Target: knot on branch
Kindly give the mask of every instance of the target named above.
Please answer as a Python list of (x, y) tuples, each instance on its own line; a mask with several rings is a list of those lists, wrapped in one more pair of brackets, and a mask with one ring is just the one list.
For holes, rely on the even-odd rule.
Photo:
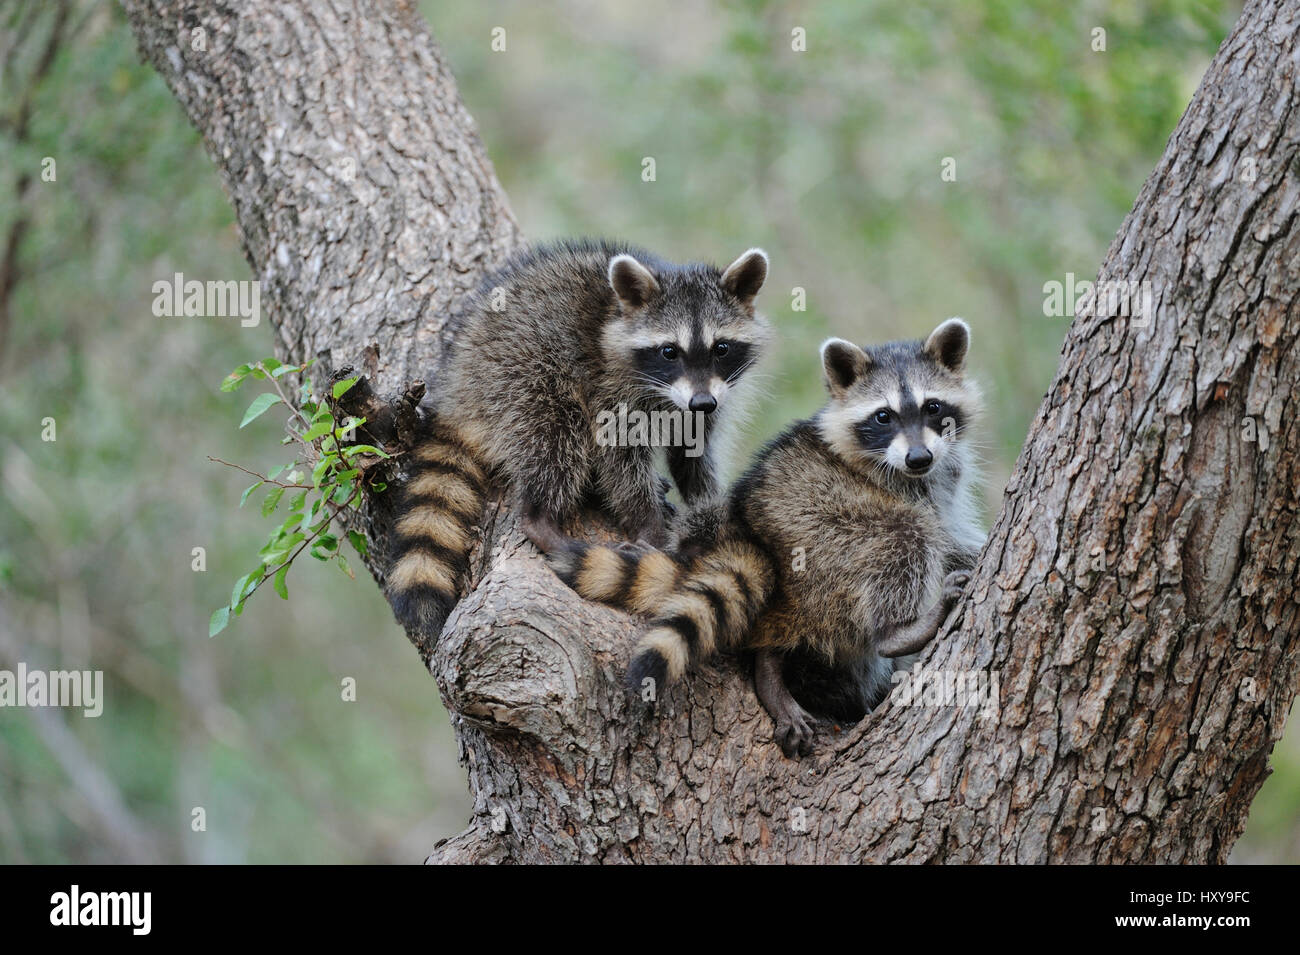
[[(431, 667), (448, 709), (490, 731), (508, 731), (529, 736), (554, 752), (601, 749), (603, 734), (597, 730), (612, 716), (617, 718), (624, 706), (619, 680), (635, 635), (635, 621), (610, 608), (585, 602), (557, 580), (511, 518), (492, 538), (484, 562), (485, 574), (455, 608), (438, 643)], [(603, 714), (601, 721), (591, 719), (596, 710)]]

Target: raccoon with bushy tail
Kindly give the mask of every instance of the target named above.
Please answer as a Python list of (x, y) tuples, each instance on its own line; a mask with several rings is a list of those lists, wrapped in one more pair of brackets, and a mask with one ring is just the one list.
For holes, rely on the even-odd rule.
[(629, 689), (640, 690), (650, 678), (659, 689), (720, 649), (755, 650), (755, 689), (775, 724), (775, 737), (788, 757), (809, 752), (816, 717), (854, 723), (885, 699), (894, 673), (933, 638), (968, 580), (984, 536), (976, 521), (969, 428), (979, 408), (979, 393), (964, 371), (970, 330), (960, 319), (949, 319), (924, 341), (898, 342), (865, 349), (835, 338), (822, 345), (822, 361), (830, 401), (814, 418), (793, 424), (764, 449), (721, 506), (710, 509), (673, 554), (569, 542), (549, 555), (553, 567), (580, 595), (652, 617), (628, 670)]
[(718, 492), (715, 443), (768, 336), (767, 324), (753, 306), (769, 268), (765, 253), (751, 248), (723, 271), (706, 264), (674, 265), (633, 247), (602, 240), (543, 245), (518, 254), (486, 279), (466, 305), (463, 322), (436, 388), (433, 413), (409, 458), (409, 479), (401, 490), (386, 592), (399, 621), (416, 632), (437, 635), (462, 592), (485, 496), (492, 481), (505, 481), (519, 501), (526, 535), (541, 548), (556, 543), (585, 500), (595, 497), (630, 539), (661, 545), (666, 537), (664, 489), (649, 446), (613, 446), (601, 440), (597, 420), (604, 412), (689, 413), (700, 426), (702, 448), (668, 447), (667, 466), (684, 500), (689, 503)]

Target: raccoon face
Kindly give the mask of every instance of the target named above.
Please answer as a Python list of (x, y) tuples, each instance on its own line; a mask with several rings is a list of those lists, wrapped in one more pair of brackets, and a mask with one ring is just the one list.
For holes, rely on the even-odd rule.
[(662, 267), (653, 272), (629, 254), (614, 256), (609, 265), (609, 280), (619, 305), (619, 315), (605, 326), (602, 343), (606, 357), (621, 364), (642, 386), (647, 394), (668, 401), (683, 411), (712, 413), (721, 406), (746, 371), (754, 364), (767, 337), (767, 323), (753, 310), (753, 302), (767, 275), (768, 259), (762, 249), (750, 249), (723, 272), (704, 266)]
[(942, 323), (925, 342), (895, 342), (866, 351), (842, 339), (831, 339), (822, 345), (822, 362), (832, 401), (818, 419), (824, 438), (840, 456), (851, 462), (864, 463), (916, 480), (960, 468), (964, 460), (959, 451), (966, 426), (978, 407), (978, 393), (963, 374), (970, 333), (968, 325), (955, 317)]

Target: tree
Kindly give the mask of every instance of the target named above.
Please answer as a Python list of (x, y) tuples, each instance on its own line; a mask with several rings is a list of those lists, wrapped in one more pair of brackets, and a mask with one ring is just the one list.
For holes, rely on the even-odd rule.
[[(1222, 862), (1239, 834), (1300, 681), (1297, 610), (1300, 371), (1300, 126), (1294, 102), (1300, 49), (1300, 5), (1294, 0), (1252, 0), (1217, 55), (1101, 266), (1096, 294), (1070, 325), (1059, 369), (1031, 429), (970, 588), (949, 626), (921, 660), (927, 672), (996, 674), (1000, 706), (995, 717), (976, 707), (888, 706), (847, 731), (819, 735), (816, 756), (798, 763), (782, 758), (742, 667), (726, 660), (675, 687), (651, 718), (628, 706), (619, 683), (637, 625), (617, 612), (584, 603), (556, 580), (521, 535), (507, 500), (490, 505), (472, 587), (437, 642), (415, 641), (451, 712), (476, 805), (469, 829), (434, 848), (430, 861), (781, 861)], [(368, 379), (358, 398), (379, 426), (399, 431), (415, 387), (456, 333), (455, 301), (521, 240), (517, 227), (444, 62), (412, 6), (375, 0), (211, 4), (190, 0), (123, 0), (143, 54), (159, 70), (202, 135), (234, 203), (249, 263), (262, 284), (282, 361), (363, 366)], [(373, 573), (382, 581), (389, 517), (381, 494), (363, 512)], [(1132, 315), (1107, 288), (1149, 290), (1153, 311)]]

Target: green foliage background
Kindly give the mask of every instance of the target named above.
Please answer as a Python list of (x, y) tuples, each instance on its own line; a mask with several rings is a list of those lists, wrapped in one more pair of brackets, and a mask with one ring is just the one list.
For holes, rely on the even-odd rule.
[[(246, 399), (217, 391), (228, 369), (271, 352), (269, 325), (244, 330), (235, 319), (158, 319), (151, 314), (152, 283), (159, 278), (249, 279), (231, 213), (210, 160), (160, 79), (141, 63), (116, 5), (73, 1), (67, 39), (31, 96), (31, 121), (21, 136), (16, 122), (54, 5), (29, 1), (0, 12), (4, 86), (0, 103), (0, 243), (23, 221), (17, 277), (0, 310), (0, 667), (103, 668), (108, 699), (98, 720), (67, 711), (0, 710), (0, 861), (105, 861), (121, 857), (125, 838), (142, 857), (180, 861), (417, 861), (436, 838), (461, 829), (470, 809), (446, 714), (375, 586), (315, 563), (292, 570), (292, 601), (259, 593), (239, 621), (210, 641), (206, 625), (265, 534), (255, 509), (235, 510), (246, 478), (205, 460), (273, 461), (280, 431), (275, 413), (237, 431)], [(727, 261), (752, 244), (768, 249), (774, 268), (761, 302), (781, 333), (744, 450), (821, 403), (815, 348), (830, 333), (865, 341), (923, 334), (944, 317), (960, 313), (975, 329), (973, 362), (989, 400), (984, 446), (990, 514), (1054, 369), (1067, 319), (1043, 317), (1043, 283), (1090, 278), (1240, 6), (1199, 0), (1061, 4), (1047, 0), (773, 3), (760, 0), (613, 5), (566, 1), (422, 4), (528, 237), (582, 234), (622, 235), (672, 258)], [(1293, 732), (1279, 748), (1236, 858), (1255, 862), (1300, 860), (1300, 757)], [(191, 548), (206, 547), (207, 572), (191, 570)], [(957, 182), (940, 181), (942, 158), (955, 158)], [(38, 177), (45, 156), (57, 160), (57, 182)], [(341, 701), (341, 681), (357, 680), (357, 703)], [(44, 417), (57, 420), (57, 442), (40, 440)], [(191, 810), (206, 809), (207, 832), (191, 831)], [(494, 27), (505, 28), (506, 51), (491, 51)], [(793, 29), (806, 31), (807, 52), (791, 50)], [(656, 181), (641, 181), (643, 158), (654, 157)], [(1092, 50), (1093, 28), (1106, 29), (1106, 52)], [(807, 311), (791, 309), (794, 288), (806, 289)]]

